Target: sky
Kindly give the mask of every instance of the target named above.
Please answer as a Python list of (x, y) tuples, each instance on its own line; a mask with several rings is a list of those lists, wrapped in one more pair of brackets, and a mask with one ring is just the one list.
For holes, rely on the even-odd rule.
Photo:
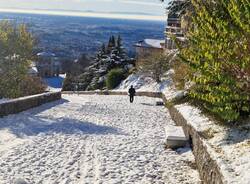
[(82, 16), (107, 16), (119, 18), (144, 19), (153, 19), (158, 20), (164, 19), (165, 13), (165, 8), (166, 4), (161, 3), (160, 0), (0, 0), (0, 11), (5, 12), (16, 12), (23, 13), (25, 12), (29, 13), (50, 14), (65, 14), (75, 16), (79, 15)]

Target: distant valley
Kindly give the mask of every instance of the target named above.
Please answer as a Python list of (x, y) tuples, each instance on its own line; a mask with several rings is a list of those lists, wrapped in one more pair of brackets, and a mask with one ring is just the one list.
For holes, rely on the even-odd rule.
[(102, 43), (106, 43), (110, 35), (122, 35), (124, 45), (130, 56), (134, 56), (134, 49), (133, 44), (140, 40), (147, 38), (155, 38), (160, 39), (164, 38), (164, 22), (156, 21), (123, 20), (81, 17), (60, 16), (44, 15), (21, 14), (9, 13), (0, 13), (0, 19), (6, 19), (14, 21), (17, 23), (26, 23), (31, 31), (36, 37), (38, 45), (35, 52), (48, 51), (54, 52), (60, 59), (75, 59), (84, 53), (92, 55), (98, 50)]

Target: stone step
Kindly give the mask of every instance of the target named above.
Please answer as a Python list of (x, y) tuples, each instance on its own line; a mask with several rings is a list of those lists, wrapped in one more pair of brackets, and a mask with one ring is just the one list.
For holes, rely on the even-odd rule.
[(186, 137), (184, 132), (181, 126), (167, 126), (165, 127), (166, 139), (166, 145), (168, 148), (177, 149), (175, 148), (185, 147), (188, 143), (189, 141), (187, 137)]

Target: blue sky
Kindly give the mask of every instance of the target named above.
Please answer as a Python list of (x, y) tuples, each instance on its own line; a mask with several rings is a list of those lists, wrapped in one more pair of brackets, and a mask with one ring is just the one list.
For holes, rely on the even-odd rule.
[(38, 10), (36, 9), (59, 11), (63, 10), (72, 11), (81, 11), (85, 12), (88, 11), (92, 11), (98, 13), (116, 13), (123, 14), (127, 13), (134, 14), (141, 14), (155, 16), (164, 16), (165, 11), (164, 6), (159, 0), (0, 0), (0, 9), (21, 9)]

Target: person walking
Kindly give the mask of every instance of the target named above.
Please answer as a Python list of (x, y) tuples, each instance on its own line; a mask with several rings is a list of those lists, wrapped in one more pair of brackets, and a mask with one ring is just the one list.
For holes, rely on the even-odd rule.
[(134, 87), (133, 86), (132, 84), (128, 92), (130, 97), (130, 103), (133, 103), (135, 94), (136, 94), (136, 91)]

